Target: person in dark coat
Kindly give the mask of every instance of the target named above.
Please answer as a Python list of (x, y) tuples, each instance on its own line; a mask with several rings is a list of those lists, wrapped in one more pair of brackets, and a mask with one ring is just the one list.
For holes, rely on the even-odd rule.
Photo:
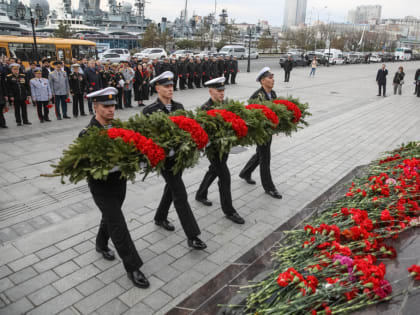
[(231, 62), (231, 58), (230, 56), (226, 56), (225, 58), (224, 65), (224, 76), (226, 80), (225, 83), (227, 85), (229, 85), (229, 79), (231, 72), (231, 66), (232, 68)]
[(293, 67), (293, 61), (291, 56), (289, 54), (288, 57), (286, 61), (285, 61), (283, 66), (285, 73), (285, 78), (284, 82), (289, 82), (290, 78), (290, 72), (292, 71)]
[(395, 74), (394, 77), (393, 81), (394, 89), (394, 95), (396, 95), (398, 91), (399, 96), (400, 95), (402, 94), (402, 85), (404, 84), (404, 80), (405, 74), (403, 70), (403, 69), (402, 65)]
[(383, 97), (387, 96), (386, 95), (386, 76), (388, 75), (388, 71), (385, 64), (383, 64), (381, 68), (381, 69), (378, 70), (376, 78), (376, 81), (378, 85), (379, 91), (377, 96), (381, 96), (381, 89), (383, 92)]
[(48, 79), (49, 75), (54, 69), (50, 67), (50, 63), (49, 59), (44, 59), (42, 62), (42, 77)]
[(193, 84), (194, 80), (194, 76), (195, 66), (193, 58), (189, 58), (188, 60), (187, 67), (187, 77), (188, 87), (189, 89), (193, 89), (194, 88)]
[(117, 96), (116, 97), (117, 102), (116, 107), (117, 110), (122, 110), (123, 108), (123, 104), (122, 106), (123, 100), (123, 89), (121, 85), (120, 86), (120, 81), (122, 80), (124, 81), (121, 73), (119, 70), (121, 65), (117, 63), (113, 63), (111, 66), (110, 82), (110, 86), (116, 88), (118, 92)]
[(231, 84), (236, 84), (236, 78), (238, 71), (239, 73), (238, 65), (238, 61), (236, 56), (234, 56), (232, 61), (231, 62)]
[(183, 57), (181, 57), (181, 59), (178, 64), (179, 74), (179, 78), (180, 82), (179, 87), (180, 85), (180, 90), (184, 90), (186, 89), (187, 77), (188, 72), (187, 67), (187, 62), (185, 58)]
[(80, 116), (86, 116), (84, 105), (84, 94), (86, 91), (87, 86), (85, 77), (80, 72), (80, 65), (76, 63), (72, 65), (73, 71), (74, 72), (69, 75), (70, 92), (73, 98), (73, 116), (78, 117), (80, 111)]
[(204, 60), (202, 63), (202, 83), (204, 87), (204, 83), (210, 80), (210, 61), (208, 56), (206, 56), (205, 55)]
[[(99, 72), (96, 67), (95, 62), (94, 60), (89, 60), (87, 69), (85, 67), (84, 73), (86, 81), (87, 87), (87, 92), (89, 93), (103, 89), (102, 88), (102, 78)], [(89, 112), (92, 116), (93, 114), (92, 102), (88, 98), (88, 106)]]
[(176, 91), (178, 90), (177, 86), (179, 75), (178, 63), (176, 59), (177, 58), (171, 58), (170, 61), (170, 70), (174, 75), (174, 80), (173, 78), (174, 84), (174, 91)]
[[(96, 251), (102, 254), (103, 258), (107, 260), (115, 260), (115, 254), (108, 246), (109, 239), (111, 239), (122, 261), (128, 277), (136, 287), (143, 288), (148, 288), (150, 285), (144, 274), (140, 270), (143, 262), (138, 253), (135, 245), (131, 237), (122, 211), (122, 207), (126, 193), (127, 182), (125, 178), (121, 178), (121, 173), (117, 166), (110, 170), (106, 180), (98, 180), (91, 177), (88, 178), (88, 185), (95, 203), (101, 211), (102, 217), (96, 239)], [(82, 137), (87, 133), (89, 128), (94, 127), (102, 129), (112, 127), (112, 122), (114, 118), (117, 90), (111, 86), (105, 89), (93, 92), (87, 95), (93, 103), (96, 114), (91, 120), (88, 126), (78, 136)]]
[(6, 90), (8, 94), (9, 103), (13, 104), (15, 113), (16, 122), (18, 126), (22, 126), (22, 121), (24, 125), (31, 125), (28, 119), (26, 103), (29, 99), (30, 93), (29, 83), (27, 79), (25, 74), (19, 73), (20, 65), (15, 63), (10, 65), (11, 73), (6, 76)]
[(223, 58), (223, 56), (219, 56), (217, 62), (217, 77), (224, 76), (225, 68), (225, 62)]
[(417, 70), (414, 77), (415, 86), (415, 90), (414, 95), (418, 95), (416, 96), (420, 97), (420, 69), (417, 69)]
[(208, 79), (212, 79), (214, 78), (222, 76), (218, 74), (218, 62), (216, 58), (217, 57), (212, 56), (210, 64), (210, 78)]
[[(270, 166), (271, 156), (271, 147), (272, 137), (263, 145), (257, 145), (256, 154), (254, 154), (239, 174), (239, 177), (245, 180), (249, 184), (255, 185), (256, 183), (251, 177), (252, 173), (258, 165), (260, 168), (260, 175), (263, 188), (267, 194), (274, 198), (281, 199), (282, 195), (278, 191), (275, 186), (272, 179)], [(261, 88), (256, 91), (250, 98), (252, 100), (258, 99), (262, 101), (267, 100), (273, 100), (278, 97), (273, 89), (274, 83), (274, 76), (269, 67), (265, 67), (257, 74), (257, 81), (261, 83)]]
[[(231, 177), (227, 162), (229, 154), (224, 154), (220, 159), (218, 153), (216, 156), (208, 157), (210, 162), (210, 166), (203, 179), (196, 194), (196, 200), (207, 206), (211, 206), (212, 202), (207, 199), (208, 189), (215, 179), (218, 178), (218, 183), (221, 206), (226, 218), (237, 224), (244, 224), (245, 222), (243, 218), (238, 214), (232, 203), (231, 186)], [(224, 100), (225, 82), (225, 77), (219, 77), (206, 82), (205, 84), (209, 89), (210, 99), (200, 108), (207, 111), (212, 109), (216, 106), (222, 104)]]
[[(188, 197), (184, 183), (182, 179), (182, 170), (175, 174), (172, 170), (175, 161), (170, 152), (169, 155), (165, 160), (165, 165), (161, 173), (166, 182), (163, 194), (154, 218), (155, 224), (169, 231), (174, 231), (175, 228), (172, 223), (168, 221), (168, 214), (170, 206), (173, 202), (180, 221), (188, 240), (188, 246), (201, 251), (207, 247), (205, 243), (198, 238), (201, 232), (190, 206), (188, 202)], [(179, 109), (184, 109), (183, 105), (177, 102), (173, 101), (173, 74), (169, 71), (163, 73), (159, 76), (154, 78), (150, 83), (155, 84), (158, 95), (157, 100), (144, 108), (143, 113), (148, 116), (155, 112), (163, 112), (168, 114)]]
[(194, 83), (196, 87), (197, 88), (201, 88), (202, 72), (202, 65), (201, 60), (200, 58), (196, 58), (196, 60), (194, 68)]
[[(147, 75), (143, 69), (143, 65), (139, 64), (138, 64), (135, 69), (135, 73), (133, 86), (134, 94), (134, 100), (138, 102), (138, 106), (144, 106), (143, 99), (144, 101), (144, 95), (143, 86), (147, 83), (146, 78), (147, 80)], [(148, 88), (147, 90), (147, 100), (148, 98)]]

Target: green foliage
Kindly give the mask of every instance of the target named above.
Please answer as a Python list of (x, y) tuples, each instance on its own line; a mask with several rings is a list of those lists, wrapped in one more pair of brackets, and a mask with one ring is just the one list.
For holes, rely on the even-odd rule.
[(159, 42), (158, 30), (156, 24), (152, 22), (153, 23), (150, 23), (146, 29), (140, 42), (142, 47), (156, 47), (156, 46)]
[(53, 31), (53, 36), (57, 38), (72, 38), (74, 34), (71, 30), (69, 25), (68, 24), (64, 25), (63, 23), (60, 23), (58, 27), (58, 29)]
[(176, 42), (176, 46), (180, 49), (192, 49), (197, 48), (200, 44), (200, 43), (193, 40), (184, 39)]

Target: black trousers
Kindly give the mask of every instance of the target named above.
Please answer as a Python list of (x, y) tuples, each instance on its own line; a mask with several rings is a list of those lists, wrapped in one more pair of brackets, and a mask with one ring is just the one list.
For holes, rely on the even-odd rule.
[(122, 180), (118, 179), (119, 173), (113, 173), (109, 175), (110, 180), (105, 181), (89, 180), (89, 186), (94, 200), (102, 214), (102, 219), (99, 228), (96, 240), (96, 246), (102, 249), (107, 249), (110, 237), (115, 247), (117, 252), (120, 257), (127, 272), (133, 272), (141, 267), (143, 263), (132, 240), (121, 208), (125, 198), (126, 190), (126, 180)]
[(232, 205), (231, 186), (231, 177), (229, 169), (227, 165), (228, 154), (224, 154), (220, 160), (218, 156), (209, 160), (211, 164), (202, 181), (196, 195), (198, 198), (202, 198), (207, 199), (208, 189), (215, 179), (218, 177), (218, 181), (220, 200), (223, 212), (227, 215), (231, 215), (237, 212)]
[(201, 77), (197, 76), (195, 76), (194, 79), (194, 83), (197, 88), (200, 88), (201, 86)]
[(210, 77), (206, 74), (207, 75), (203, 75), (202, 78), (202, 84), (204, 87), (204, 83), (210, 80)]
[(231, 74), (231, 84), (236, 84), (236, 77), (237, 73), (233, 72)]
[(256, 154), (254, 154), (245, 166), (240, 173), (240, 176), (248, 178), (251, 177), (252, 173), (259, 164), (260, 167), (260, 174), (262, 185), (265, 191), (272, 191), (276, 189), (276, 188), (272, 180), (270, 167), (271, 155), (271, 146), (272, 138), (263, 145), (258, 145), (256, 150)]
[(25, 100), (17, 100), (15, 99), (13, 103), (14, 104), (14, 108), (15, 114), (16, 123), (22, 123), (22, 120), (24, 123), (28, 122), (27, 109), (27, 105), (25, 104)]
[(186, 83), (186, 79), (183, 75), (179, 80), (180, 80), (180, 84), (179, 85), (181, 90), (185, 90), (186, 86), (185, 88)]
[(117, 107), (118, 109), (122, 109), (123, 107), (122, 102), (123, 104), (123, 88), (117, 88), (118, 92), (117, 99)]
[(285, 71), (285, 82), (289, 82), (290, 78), (290, 71)]
[(177, 76), (174, 76), (174, 80), (172, 81), (174, 81), (174, 85), (172, 86), (174, 86), (174, 90), (177, 90), (178, 78)]
[(6, 105), (4, 104), (0, 104), (0, 126), (6, 126), (6, 122), (4, 116), (3, 111)]
[(385, 96), (386, 94), (386, 83), (378, 83), (378, 95), (381, 95), (381, 89), (382, 87), (383, 93), (382, 95)]
[(37, 108), (37, 112), (39, 120), (42, 121), (49, 119), (49, 110), (47, 106), (48, 106), (48, 101), (35, 101)]
[(193, 89), (194, 88), (193, 85), (194, 78), (193, 75), (190, 75), (188, 78), (187, 85), (188, 83), (188, 87), (189, 89)]
[(85, 114), (84, 107), (84, 99), (83, 94), (74, 94), (73, 99), (73, 116), (77, 117), (79, 115), (79, 111), (81, 115)]
[(229, 83), (229, 78), (230, 74), (227, 70), (225, 74), (224, 72), (224, 76), (226, 80), (225, 81), (228, 85)]
[(124, 90), (124, 107), (131, 107), (131, 103), (132, 93), (131, 89), (129, 90)]
[(166, 182), (163, 194), (155, 216), (155, 221), (162, 221), (167, 219), (170, 206), (173, 200), (174, 205), (182, 226), (187, 238), (192, 238), (197, 236), (201, 233), (191, 208), (188, 202), (187, 193), (182, 177), (182, 172), (175, 174), (170, 170), (171, 164), (167, 162), (166, 169), (161, 172)]

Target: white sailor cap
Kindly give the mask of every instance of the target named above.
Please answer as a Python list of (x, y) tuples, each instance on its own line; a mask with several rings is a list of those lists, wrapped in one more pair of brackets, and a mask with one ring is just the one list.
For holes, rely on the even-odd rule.
[(264, 78), (270, 76), (275, 75), (270, 71), (272, 70), (268, 67), (264, 67), (258, 74), (256, 78), (256, 81), (259, 82)]
[(205, 82), (205, 83), (203, 84), (209, 88), (214, 88), (218, 90), (225, 90), (225, 82), (226, 78), (223, 76)]
[(116, 103), (116, 95), (118, 94), (118, 90), (116, 88), (112, 87), (107, 87), (107, 88), (90, 93), (86, 96), (93, 102), (97, 102), (101, 104), (106, 106), (109, 105), (115, 105)]
[(163, 85), (173, 85), (173, 80), (174, 74), (170, 71), (166, 71), (164, 72), (150, 81), (150, 84)]
[(42, 72), (41, 68), (37, 67), (32, 71), (35, 73), (42, 73)]
[(11, 63), (9, 67), (11, 68), (16, 67), (20, 68), (20, 64), (16, 63), (13, 63), (12, 65)]

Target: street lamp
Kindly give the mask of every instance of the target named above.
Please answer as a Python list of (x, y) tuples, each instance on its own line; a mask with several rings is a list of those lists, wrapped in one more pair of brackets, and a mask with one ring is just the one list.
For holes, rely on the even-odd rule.
[(247, 72), (250, 72), (251, 49), (251, 43), (252, 39), (253, 27), (249, 26), (248, 25), (247, 30), (249, 38), (249, 45), (248, 50), (249, 48), (248, 55), (248, 59)]
[[(33, 55), (36, 61), (39, 61), (38, 51), (37, 46), (36, 39), (35, 22), (34, 17), (33, 17), (31, 8), (29, 6), (30, 21), (31, 21), (33, 37), (34, 42), (33, 49)], [(24, 19), (26, 15), (26, 9), (25, 5), (21, 2), (20, 2), (16, 9), (16, 16), (22, 20), (24, 20)], [(43, 10), (38, 3), (35, 8), (35, 13), (40, 20), (43, 18)]]

